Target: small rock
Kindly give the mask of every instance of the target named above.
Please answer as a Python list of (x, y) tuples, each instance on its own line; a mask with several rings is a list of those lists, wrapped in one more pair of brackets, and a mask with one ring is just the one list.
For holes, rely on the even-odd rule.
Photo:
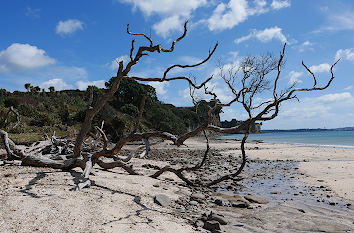
[(194, 223), (195, 227), (203, 227), (204, 226), (204, 222), (202, 220), (198, 220)]
[(161, 187), (157, 184), (153, 184), (153, 187)]
[(170, 204), (171, 200), (169, 197), (163, 194), (159, 194), (155, 196), (154, 201), (156, 203), (164, 207), (168, 206)]
[(220, 225), (221, 224), (217, 221), (215, 220), (209, 220), (211, 221), (206, 221), (204, 224), (203, 228), (210, 231), (214, 232), (218, 230), (221, 230)]
[(251, 194), (244, 196), (245, 199), (251, 202), (257, 203), (260, 204), (268, 204), (269, 202), (269, 201), (259, 196), (253, 195), (249, 195)]
[(217, 197), (214, 202), (216, 204), (220, 206), (227, 206), (229, 204), (227, 200), (223, 199), (224, 198)]
[(245, 208), (249, 207), (249, 203), (248, 202), (238, 201), (232, 201), (234, 202), (230, 202), (232, 203), (232, 207), (241, 208)]
[(189, 204), (193, 206), (197, 206), (198, 204), (198, 202), (196, 201), (190, 201)]
[(190, 197), (191, 200), (197, 200), (195, 201), (205, 200), (205, 195), (201, 193), (193, 193)]
[(222, 225), (227, 225), (227, 223), (226, 219), (222, 216), (218, 214), (214, 213), (211, 212), (208, 217), (208, 220), (213, 220), (217, 221)]

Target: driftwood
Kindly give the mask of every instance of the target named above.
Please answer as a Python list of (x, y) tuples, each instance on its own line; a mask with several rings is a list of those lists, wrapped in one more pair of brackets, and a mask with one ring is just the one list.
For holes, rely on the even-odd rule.
[[(129, 73), (135, 64), (143, 57), (151, 53), (168, 53), (173, 52), (176, 44), (187, 35), (187, 21), (184, 25), (183, 34), (171, 43), (171, 47), (166, 49), (159, 45), (155, 45), (150, 37), (142, 33), (132, 33), (127, 25), (127, 33), (133, 36), (142, 36), (150, 43), (146, 46), (140, 46), (135, 53), (135, 39), (132, 40), (130, 52), (130, 60), (126, 65), (120, 60), (117, 73), (110, 88), (103, 97), (94, 103), (92, 88), (90, 90), (90, 99), (86, 111), (86, 115), (76, 139), (72, 142), (68, 140), (58, 139), (54, 136), (43, 141), (35, 143), (28, 147), (18, 146), (9, 138), (6, 131), (0, 129), (0, 135), (7, 153), (6, 159), (18, 159), (22, 161), (22, 165), (48, 167), (63, 169), (71, 169), (77, 167), (83, 168), (82, 180), (75, 189), (79, 190), (92, 184), (88, 176), (92, 173), (92, 168), (97, 165), (105, 169), (120, 167), (131, 175), (139, 175), (128, 162), (139, 154), (139, 157), (143, 157), (150, 151), (150, 138), (157, 138), (170, 141), (177, 147), (183, 145), (186, 140), (197, 135), (206, 131), (211, 131), (228, 134), (241, 133), (245, 134), (241, 143), (242, 162), (235, 172), (202, 185), (211, 186), (223, 181), (234, 177), (241, 173), (246, 163), (245, 143), (247, 139), (249, 128), (252, 123), (273, 120), (278, 114), (281, 103), (296, 98), (296, 93), (301, 92), (324, 90), (330, 85), (334, 78), (333, 69), (338, 61), (331, 66), (331, 79), (323, 86), (318, 86), (316, 78), (309, 68), (303, 63), (304, 68), (309, 72), (314, 81), (314, 85), (309, 88), (298, 88), (294, 85), (283, 91), (279, 91), (278, 82), (284, 62), (286, 43), (283, 48), (278, 59), (271, 56), (255, 57), (246, 57), (237, 69), (230, 69), (226, 72), (220, 66), (220, 75), (230, 89), (233, 99), (226, 103), (221, 103), (215, 93), (206, 86), (214, 76), (209, 77), (199, 85), (188, 76), (179, 76), (173, 77), (169, 76), (170, 71), (176, 68), (191, 68), (199, 66), (207, 62), (218, 47), (217, 42), (205, 59), (198, 63), (190, 65), (175, 64), (167, 68), (161, 77), (140, 77), (130, 76)], [(131, 79), (142, 82), (170, 82), (176, 80), (184, 80), (190, 85), (191, 89), (204, 89), (204, 93), (212, 98), (215, 104), (208, 110), (208, 118), (193, 130), (183, 135), (175, 135), (167, 132), (155, 131), (138, 133), (138, 129), (144, 106), (145, 97), (141, 103), (134, 129), (131, 133), (123, 137), (115, 144), (109, 147), (109, 142), (103, 130), (103, 124), (99, 127), (92, 127), (92, 121), (94, 117), (114, 94), (117, 90), (122, 79)], [(222, 128), (212, 124), (212, 117), (216, 109), (230, 106), (239, 103), (248, 114), (248, 118), (239, 125), (231, 128)], [(202, 169), (207, 159), (210, 148), (208, 139), (206, 136), (206, 149), (202, 161), (193, 167), (183, 167), (178, 169), (167, 166), (162, 168), (150, 176), (156, 178), (165, 172), (171, 172), (189, 185), (196, 185), (197, 182), (187, 179), (184, 173)], [(118, 156), (124, 146), (133, 141), (143, 141), (144, 145), (131, 152), (127, 157)], [(271, 91), (271, 98), (255, 105), (255, 96), (265, 91)], [(276, 75), (272, 82), (267, 81), (266, 76), (274, 71)], [(241, 82), (241, 87), (233, 87), (236, 79)], [(89, 134), (92, 129), (96, 130), (96, 134)], [(138, 152), (143, 149), (140, 155)]]

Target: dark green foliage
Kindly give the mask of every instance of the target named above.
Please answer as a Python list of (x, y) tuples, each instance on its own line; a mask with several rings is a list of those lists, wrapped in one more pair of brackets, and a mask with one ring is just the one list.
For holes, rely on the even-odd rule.
[(32, 126), (36, 126), (40, 127), (47, 126), (53, 126), (58, 123), (59, 123), (59, 119), (53, 114), (42, 112), (38, 112), (38, 114), (34, 115), (34, 116), (30, 122), (29, 125)]
[(139, 112), (138, 108), (134, 105), (130, 103), (128, 104), (124, 104), (126, 105), (122, 106), (120, 110), (122, 110), (120, 111), (134, 117), (138, 116), (138, 112)]
[[(156, 95), (156, 89), (148, 85), (138, 83), (137, 81), (124, 78), (126, 79), (122, 79), (118, 89), (114, 96), (114, 100), (110, 102), (111, 105), (118, 109), (127, 104), (131, 104), (137, 107), (139, 107), (142, 99), (145, 95), (149, 94), (149, 96), (146, 101), (146, 105), (149, 106), (150, 104), (158, 101)], [(110, 87), (113, 80), (111, 79), (110, 81), (106, 83), (106, 87), (108, 88)]]
[(7, 97), (9, 98), (5, 98), (4, 103), (5, 107), (9, 107), (13, 106), (14, 107), (18, 107), (18, 106), (20, 103), (19, 98), (13, 97)]
[(20, 104), (17, 108), (19, 112), (19, 113), (21, 116), (32, 117), (37, 115), (40, 113), (36, 110), (38, 109), (33, 105), (27, 104)]
[[(136, 123), (136, 118), (139, 112), (139, 108), (143, 97), (147, 95), (142, 118), (138, 130), (156, 130), (165, 131), (179, 135), (197, 127), (207, 116), (210, 107), (213, 103), (204, 101), (199, 104), (197, 113), (202, 116), (200, 120), (195, 112), (195, 107), (176, 107), (170, 104), (161, 103), (157, 98), (155, 89), (149, 85), (141, 84), (133, 80), (127, 79), (123, 79), (118, 90), (99, 113), (93, 119), (93, 125), (100, 125), (104, 119), (104, 130), (112, 141), (117, 141), (124, 135), (132, 131)], [(89, 87), (86, 91), (74, 90), (56, 91), (52, 87), (50, 92), (35, 93), (35, 87), (29, 85), (28, 92), (21, 92), (17, 91), (12, 93), (2, 91), (0, 95), (0, 106), (4, 105), (7, 107), (14, 106), (18, 111), (21, 116), (21, 122), (24, 126), (14, 131), (19, 133), (28, 132), (36, 132), (41, 133), (53, 130), (60, 131), (64, 131), (69, 127), (77, 129), (84, 120), (90, 95), (90, 89), (92, 88), (94, 98), (93, 106), (108, 90), (95, 87)], [(106, 83), (107, 87), (111, 86), (112, 80)], [(32, 87), (32, 93), (29, 88)]]

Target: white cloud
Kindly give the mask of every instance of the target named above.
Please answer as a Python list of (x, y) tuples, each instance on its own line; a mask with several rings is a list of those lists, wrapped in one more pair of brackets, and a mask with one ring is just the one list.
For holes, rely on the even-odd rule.
[(126, 55), (124, 55), (119, 57), (118, 57), (111, 62), (110, 66), (111, 70), (117, 70), (119, 65), (119, 62), (122, 61), (123, 61), (123, 64), (126, 65), (129, 61), (130, 58)]
[(321, 12), (325, 18), (325, 20), (322, 26), (312, 32), (315, 33), (320, 33), (328, 31), (354, 30), (354, 12), (352, 6), (346, 3), (344, 5), (343, 2), (338, 2), (338, 4), (335, 4), (330, 7), (326, 6), (322, 7), (320, 7)]
[(56, 78), (54, 79), (53, 79), (46, 81), (39, 85), (42, 88), (46, 88), (47, 90), (50, 86), (54, 86), (55, 88), (55, 90), (62, 90), (73, 89), (73, 86), (69, 84), (68, 84), (62, 79)]
[(316, 98), (315, 101), (317, 102), (326, 104), (331, 103), (337, 103), (341, 102), (344, 103), (349, 101), (350, 102), (354, 103), (354, 97), (350, 94), (352, 93), (346, 92), (342, 92), (344, 93), (337, 93), (324, 95)]
[(343, 89), (346, 90), (350, 90), (354, 87), (351, 85), (345, 88)]
[(153, 25), (153, 28), (157, 34), (165, 38), (169, 35), (170, 32), (175, 30), (179, 31), (183, 28), (182, 27), (181, 25), (184, 23), (184, 19), (181, 16), (177, 15), (173, 15), (173, 16), (165, 18), (159, 22)]
[(280, 111), (279, 116), (275, 119), (264, 124), (264, 128), (309, 128), (326, 127), (330, 128), (339, 127), (350, 126), (354, 124), (354, 120), (348, 116), (353, 114), (352, 110), (354, 107), (354, 97), (348, 92), (344, 92), (340, 93), (335, 93), (323, 95), (318, 97), (306, 98), (300, 99), (300, 102), (296, 101), (290, 101), (282, 105)]
[(82, 90), (86, 90), (88, 86), (95, 86), (99, 88), (105, 88), (105, 80), (89, 81), (82, 81), (80, 80), (75, 83), (78, 89)]
[(155, 88), (156, 89), (156, 93), (161, 96), (163, 97), (161, 98), (166, 98), (167, 91), (166, 89), (168, 85), (169, 87), (169, 82), (148, 82), (147, 84)]
[(218, 5), (215, 9), (212, 15), (207, 21), (208, 26), (211, 31), (218, 30), (230, 29), (247, 19), (249, 15), (248, 10), (248, 4), (246, 0), (230, 0), (228, 4), (222, 3), (218, 4)]
[(196, 57), (190, 56), (182, 56), (178, 59), (187, 64), (196, 64), (202, 61), (201, 60), (201, 59)]
[(307, 40), (308, 41), (306, 41), (299, 45), (293, 47), (296, 48), (297, 48), (299, 52), (304, 52), (306, 50), (312, 50), (314, 49), (310, 46), (312, 46), (315, 44), (311, 42)]
[(335, 60), (342, 59), (352, 61), (354, 61), (354, 49), (352, 48), (348, 49), (341, 49), (337, 51), (335, 56)]
[(328, 72), (330, 71), (331, 65), (327, 64), (328, 63), (323, 63), (323, 64), (312, 66), (311, 65), (310, 69), (313, 73)]
[(24, 44), (14, 43), (6, 49), (0, 52), (0, 71), (7, 72), (12, 72), (23, 71), (42, 67), (53, 64), (55, 63), (55, 59), (51, 58), (47, 56), (45, 51), (36, 47), (37, 46), (32, 46), (28, 44)]
[(143, 12), (145, 16), (157, 15), (162, 19), (152, 27), (158, 35), (165, 37), (169, 35), (168, 33), (174, 30), (178, 30), (178, 31), (183, 29), (182, 25), (183, 25), (184, 20), (189, 19), (194, 11), (198, 8), (206, 5), (208, 0), (153, 0), (149, 1), (143, 0), (115, 0), (124, 3), (128, 3), (134, 6), (134, 10), (138, 9)]
[(260, 30), (253, 30), (249, 35), (239, 38), (235, 40), (235, 43), (239, 44), (240, 43), (250, 39), (255, 38), (264, 43), (269, 42), (274, 39), (277, 40), (281, 41), (283, 43), (287, 42), (287, 40), (286, 36), (282, 33), (282, 29), (278, 27), (270, 27), (272, 28), (267, 28), (263, 30), (259, 31)]
[(291, 71), (289, 74), (290, 79), (288, 83), (290, 85), (301, 83), (302, 83), (302, 81), (298, 79), (300, 78), (298, 77), (300, 77), (304, 74), (301, 72)]
[(272, 5), (267, 5), (267, 1), (263, 0), (256, 0), (252, 1), (242, 0), (229, 0), (228, 4), (224, 3), (219, 3), (213, 12), (212, 16), (206, 20), (202, 20), (202, 22), (206, 23), (211, 31), (217, 30), (218, 31), (228, 29), (230, 29), (247, 20), (250, 16), (263, 14), (268, 12), (271, 10), (278, 10), (282, 8), (290, 6), (290, 1), (286, 0), (282, 1), (277, 0), (273, 0)]
[(284, 1), (278, 0), (273, 0), (271, 4), (271, 7), (276, 10), (282, 9), (283, 8), (290, 7), (291, 5), (290, 1), (288, 0), (282, 0)]
[(59, 22), (56, 27), (56, 33), (62, 36), (71, 34), (78, 30), (83, 30), (83, 22), (79, 21), (81, 20), (73, 19), (68, 19), (70, 20), (63, 21), (59, 21)]

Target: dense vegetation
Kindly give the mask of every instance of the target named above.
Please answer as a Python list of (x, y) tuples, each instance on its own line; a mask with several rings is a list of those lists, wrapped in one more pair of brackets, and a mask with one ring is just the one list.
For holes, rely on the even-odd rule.
[[(78, 129), (85, 116), (85, 112), (88, 104), (89, 96), (89, 91), (72, 90), (56, 91), (51, 87), (49, 92), (42, 91), (38, 88), (34, 88), (29, 84), (25, 84), (27, 92), (22, 92), (16, 91), (11, 93), (3, 89), (0, 90), (0, 128), (5, 127), (4, 119), (10, 107), (13, 106), (19, 113), (21, 120), (20, 125), (14, 128), (10, 126), (16, 122), (15, 114), (9, 114), (7, 128), (15, 142), (19, 133), (28, 137), (21, 137), (21, 143), (29, 143), (39, 139), (45, 134), (51, 135), (55, 131), (57, 136), (69, 136), (74, 134)], [(180, 135), (197, 126), (207, 114), (208, 106), (212, 105), (212, 102), (201, 101), (198, 105), (198, 119), (195, 107), (176, 107), (170, 104), (166, 104), (159, 101), (156, 95), (156, 90), (151, 86), (138, 83), (134, 80), (123, 79), (118, 90), (96, 117), (94, 119), (94, 125), (100, 125), (101, 121), (105, 121), (104, 129), (113, 141), (117, 141), (122, 135), (128, 133), (133, 129), (136, 117), (138, 116), (140, 104), (144, 96), (147, 95), (142, 119), (138, 131), (155, 130), (166, 131), (175, 134)], [(94, 99), (104, 94), (107, 90), (93, 87)], [(221, 110), (220, 108), (216, 116), (216, 125), (219, 121), (219, 114)], [(109, 88), (111, 84), (111, 80), (105, 84)]]

